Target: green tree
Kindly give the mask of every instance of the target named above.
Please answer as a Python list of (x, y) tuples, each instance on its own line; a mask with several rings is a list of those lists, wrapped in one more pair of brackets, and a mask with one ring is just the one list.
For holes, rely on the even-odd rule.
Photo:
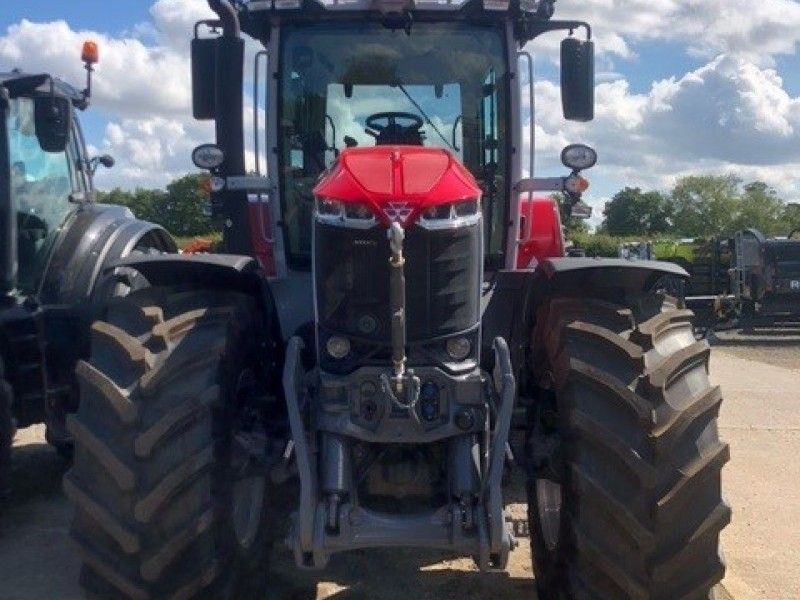
[(784, 206), (784, 211), (782, 219), (786, 226), (787, 234), (794, 230), (800, 230), (800, 203), (789, 203)]
[(213, 224), (208, 213), (209, 197), (202, 185), (203, 174), (190, 174), (169, 183), (161, 207), (165, 216), (163, 225), (172, 233), (179, 236), (189, 236), (207, 234), (214, 230)]
[(734, 228), (738, 230), (750, 228), (755, 228), (767, 235), (787, 235), (789, 227), (784, 220), (786, 205), (778, 196), (776, 191), (763, 182), (757, 181), (745, 185), (740, 199), (736, 217), (734, 221)]
[(685, 177), (679, 181), (672, 191), (673, 219), (675, 232), (680, 235), (690, 237), (697, 237), (729, 233), (735, 229), (734, 221), (739, 203), (739, 191), (740, 179), (732, 175), (715, 176), (711, 175)]
[(668, 197), (656, 191), (644, 192), (639, 188), (626, 187), (615, 195), (611, 201), (606, 206), (604, 213), (605, 220), (602, 226), (602, 230), (612, 235), (623, 236), (643, 236), (668, 232), (671, 228), (672, 208)]
[(159, 224), (176, 236), (190, 236), (203, 235), (213, 232), (215, 229), (207, 210), (209, 202), (208, 195), (201, 184), (202, 174), (189, 174), (168, 184), (166, 190), (138, 189), (134, 191), (127, 191), (116, 188), (108, 192), (99, 192), (97, 201), (126, 206), (139, 218)]
[(137, 189), (133, 191), (122, 190), (118, 187), (108, 192), (98, 192), (98, 202), (121, 205), (130, 209), (137, 218), (148, 221), (158, 222), (158, 206), (160, 198), (165, 193), (159, 190)]

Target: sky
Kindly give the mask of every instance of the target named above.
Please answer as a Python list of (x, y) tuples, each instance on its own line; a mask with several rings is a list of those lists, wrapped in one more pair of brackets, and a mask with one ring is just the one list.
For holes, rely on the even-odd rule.
[[(537, 176), (562, 174), (558, 159), (562, 146), (580, 141), (596, 147), (601, 160), (588, 176), (593, 184), (585, 198), (595, 207), (595, 222), (600, 218), (603, 204), (623, 186), (666, 190), (681, 176), (698, 173), (736, 173), (748, 180), (761, 179), (776, 188), (787, 200), (800, 202), (800, 0), (558, 0), (556, 17), (591, 21), (597, 46), (596, 120), (587, 124), (566, 123), (561, 115), (557, 57), (559, 34), (549, 34), (530, 46), (536, 57), (536, 133)], [(98, 172), (97, 187), (160, 187), (191, 169), (190, 154), (195, 145), (214, 140), (210, 124), (194, 122), (191, 113), (188, 43), (194, 22), (208, 15), (206, 0), (83, 0), (74, 3), (59, 0), (5, 0), (0, 3), (0, 69), (47, 70), (79, 86), (86, 77), (79, 59), (82, 40), (90, 38), (100, 43), (101, 61), (95, 74), (93, 105), (81, 118), (91, 151), (113, 154), (118, 163), (112, 170)]]

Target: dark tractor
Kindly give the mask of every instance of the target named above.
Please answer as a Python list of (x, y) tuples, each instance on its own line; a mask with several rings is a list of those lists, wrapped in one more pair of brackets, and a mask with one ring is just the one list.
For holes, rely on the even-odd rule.
[(732, 288), (746, 326), (757, 322), (770, 323), (782, 319), (797, 320), (800, 316), (800, 236), (795, 230), (786, 238), (769, 238), (757, 230), (749, 229), (737, 233), (734, 239), (735, 254), (731, 277)]
[[(588, 146), (572, 145), (562, 155), (569, 177), (524, 179), (523, 124), (533, 106), (532, 58), (521, 48), (547, 31), (591, 32), (585, 22), (553, 20), (553, 1), (276, 0), (241, 2), (209, 1), (219, 18), (198, 24), (192, 46), (195, 117), (216, 122), (216, 142), (196, 149), (194, 163), (212, 172), (212, 209), (224, 224), (224, 255), (129, 257), (108, 266), (136, 270), (150, 286), (110, 302), (92, 329), (92, 356), (77, 367), (82, 391), (79, 412), (68, 420), (77, 454), (64, 486), (76, 509), (72, 532), (83, 566), (81, 582), (94, 595), (118, 598), (278, 598), (267, 564), (271, 543), (285, 541), (300, 569), (322, 569), (334, 553), (357, 549), (416, 547), (472, 556), (481, 570), (503, 569), (516, 540), (505, 511), (504, 479), (526, 489), (538, 598), (665, 599), (708, 598), (724, 573), (717, 541), (731, 514), (721, 498), (720, 472), (729, 455), (716, 430), (721, 393), (708, 382), (709, 346), (693, 337), (692, 314), (664, 293), (659, 281), (686, 271), (664, 262), (566, 258), (558, 205), (535, 192), (562, 192), (577, 206), (587, 183), (579, 174), (598, 158)], [(564, 115), (583, 122), (593, 117), (593, 44), (572, 34), (561, 45)], [(255, 98), (267, 98), (266, 139), (255, 138), (270, 177), (248, 174), (244, 165), (243, 33), (264, 44), (255, 64)], [(279, 488), (289, 477), (299, 488), (293, 496)]]
[[(15, 429), (45, 422), (48, 441), (64, 454), (70, 454), (71, 440), (65, 428), (65, 415), (77, 408), (78, 390), (74, 372), (77, 359), (89, 355), (89, 326), (96, 317), (96, 310), (110, 295), (124, 293), (136, 285), (136, 272), (108, 271), (105, 267), (124, 256), (152, 251), (175, 251), (175, 244), (162, 228), (137, 220), (126, 208), (96, 204), (92, 178), (97, 165), (112, 166), (114, 161), (109, 156), (88, 157), (76, 113), (89, 105), (90, 87), (82, 92), (47, 74), (30, 74), (14, 71), (0, 76), (0, 291), (0, 494), (7, 495), (9, 491), (10, 449)], [(97, 47), (89, 41), (84, 48), (88, 84), (96, 58)]]

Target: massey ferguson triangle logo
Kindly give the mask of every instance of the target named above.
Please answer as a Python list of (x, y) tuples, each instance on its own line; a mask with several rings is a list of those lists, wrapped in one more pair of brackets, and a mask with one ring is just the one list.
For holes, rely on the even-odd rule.
[(388, 203), (386, 207), (383, 210), (386, 215), (391, 222), (397, 222), (404, 223), (408, 219), (412, 212), (412, 209), (409, 203), (401, 202), (395, 202), (393, 203)]

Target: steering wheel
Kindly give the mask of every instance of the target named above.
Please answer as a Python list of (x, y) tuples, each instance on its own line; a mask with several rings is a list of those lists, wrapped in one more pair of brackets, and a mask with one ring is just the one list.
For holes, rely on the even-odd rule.
[(19, 238), (32, 242), (36, 242), (46, 238), (48, 234), (48, 227), (45, 221), (33, 212), (25, 212), (17, 211), (17, 232)]
[[(380, 133), (385, 130), (398, 128), (416, 130), (421, 129), (424, 125), (424, 120), (416, 114), (404, 112), (381, 112), (369, 116), (366, 120), (366, 127)], [(407, 121), (411, 123), (405, 126), (398, 124), (397, 120)], [(381, 121), (386, 121), (386, 124), (381, 124)]]

